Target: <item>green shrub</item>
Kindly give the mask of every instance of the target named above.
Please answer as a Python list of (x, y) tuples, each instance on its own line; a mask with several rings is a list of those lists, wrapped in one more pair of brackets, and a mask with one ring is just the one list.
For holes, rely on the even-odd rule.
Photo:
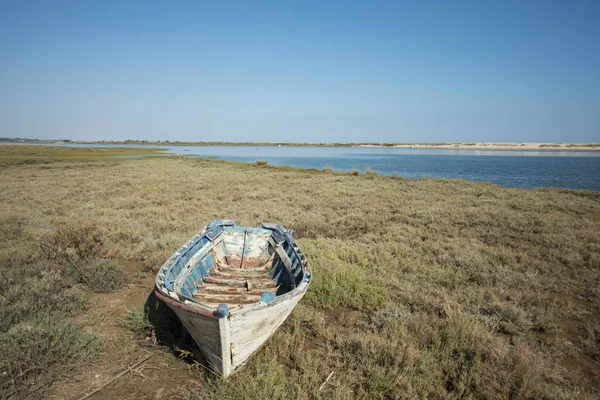
[(81, 327), (67, 320), (47, 318), (33, 323), (23, 323), (15, 326), (5, 333), (0, 333), (0, 351), (3, 356), (0, 360), (0, 391), (0, 398), (45, 398), (49, 393), (50, 386), (55, 379), (69, 371), (77, 364), (93, 359), (96, 355), (101, 345), (97, 338), (82, 331)]
[(147, 334), (153, 331), (153, 326), (149, 320), (146, 312), (143, 308), (135, 307), (128, 311), (128, 315), (123, 320), (123, 326), (133, 332), (140, 334)]
[(231, 379), (225, 380), (207, 380), (202, 391), (195, 390), (190, 392), (190, 400), (213, 399), (281, 399), (300, 398), (300, 388), (291, 384), (287, 379), (287, 374), (283, 367), (275, 360), (271, 360), (265, 363), (261, 363), (256, 366), (252, 379), (239, 379), (239, 377), (234, 375)]
[(314, 276), (310, 291), (306, 293), (306, 302), (316, 306), (329, 308), (342, 307), (347, 307), (360, 310), (368, 310), (377, 308), (383, 304), (389, 296), (386, 296), (386, 290), (380, 282), (374, 279), (369, 270), (359, 265), (342, 262), (338, 260), (331, 260), (330, 265), (321, 268)]
[(36, 263), (17, 265), (8, 262), (0, 266), (0, 310), (0, 333), (8, 330), (14, 325), (34, 317), (57, 317), (72, 316), (86, 307), (86, 301), (77, 289), (69, 287), (63, 278), (62, 269), (55, 264), (47, 261), (36, 262)]
[(81, 266), (76, 264), (69, 269), (70, 274), (76, 282), (84, 284), (93, 292), (112, 292), (121, 288), (129, 282), (129, 279), (115, 261), (108, 259), (100, 259), (94, 261), (89, 264)]
[(79, 223), (70, 221), (66, 222), (60, 221), (55, 224), (53, 232), (43, 239), (41, 243), (42, 252), (48, 259), (60, 262), (65, 262), (74, 265), (84, 263), (92, 259), (104, 257), (105, 251), (103, 244), (104, 235), (96, 225), (88, 223)]
[(18, 239), (23, 233), (23, 228), (26, 224), (26, 219), (20, 216), (10, 215), (9, 216), (0, 220), (0, 236), (7, 240), (11, 240)]
[(268, 161), (266, 160), (256, 160), (256, 165), (261, 166), (266, 166), (268, 163)]

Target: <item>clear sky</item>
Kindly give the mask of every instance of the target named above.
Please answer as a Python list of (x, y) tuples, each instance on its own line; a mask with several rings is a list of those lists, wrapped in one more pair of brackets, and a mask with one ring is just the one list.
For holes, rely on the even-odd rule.
[(51, 1), (1, 0), (0, 5), (0, 137), (57, 138), (87, 140), (143, 140), (334, 142), (435, 142), (439, 141), (600, 142), (600, 0), (443, 1), (269, 1)]

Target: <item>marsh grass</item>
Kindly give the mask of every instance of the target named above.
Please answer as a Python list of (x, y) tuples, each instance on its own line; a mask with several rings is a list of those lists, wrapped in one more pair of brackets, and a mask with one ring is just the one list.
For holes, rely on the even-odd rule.
[[(285, 323), (247, 365), (225, 382), (199, 368), (197, 373), (204, 386), (189, 395), (194, 398), (432, 398), (538, 398), (591, 399), (600, 396), (598, 373), (600, 302), (600, 193), (559, 189), (523, 190), (461, 180), (411, 179), (354, 173), (239, 164), (205, 159), (153, 158), (85, 162), (85, 153), (74, 162), (42, 152), (34, 156), (48, 159), (48, 164), (5, 162), (0, 194), (2, 300), (6, 321), (3, 336), (14, 327), (54, 313), (67, 320), (81, 308), (75, 300), (73, 308), (41, 307), (28, 300), (27, 287), (49, 285), (58, 296), (81, 297), (68, 272), (71, 265), (88, 265), (105, 260), (126, 260), (144, 266), (144, 271), (152, 275), (169, 255), (211, 219), (227, 217), (249, 226), (272, 220), (291, 228), (313, 267), (314, 278), (308, 293)], [(186, 357), (194, 351), (182, 337), (182, 329), (166, 307), (150, 300), (130, 318), (133, 330)], [(23, 149), (0, 147), (7, 158), (24, 159)], [(322, 391), (317, 390), (333, 369), (335, 374)], [(25, 293), (22, 306), (18, 297), (9, 290)]]
[(77, 283), (84, 284), (91, 292), (112, 292), (118, 290), (130, 281), (123, 271), (114, 260), (108, 258), (104, 246), (104, 233), (94, 224), (80, 223), (58, 220), (53, 222), (51, 231), (41, 239), (41, 250), (45, 257), (64, 266), (68, 276)]
[(80, 327), (68, 320), (41, 319), (30, 323), (21, 323), (14, 326), (7, 332), (0, 335), (0, 349), (2, 356), (0, 363), (0, 391), (2, 398), (44, 398), (48, 396), (50, 386), (55, 379), (67, 377), (74, 367), (95, 358), (100, 348), (100, 343), (95, 336), (84, 333)]
[(134, 307), (129, 310), (127, 316), (123, 320), (123, 326), (127, 329), (135, 333), (142, 335), (146, 335), (153, 331), (153, 326), (149, 320), (147, 312), (142, 308), (138, 307)]
[(2, 295), (0, 299), (0, 332), (7, 332), (13, 326), (21, 322), (40, 317), (49, 317), (60, 318), (74, 315), (86, 307), (86, 301), (81, 291), (66, 282), (59, 266), (50, 262), (42, 261), (31, 263), (21, 263), (12, 261), (12, 263), (4, 263), (0, 269), (0, 291)]
[(68, 265), (79, 265), (104, 256), (105, 250), (103, 245), (104, 235), (96, 224), (84, 222), (79, 223), (69, 220), (56, 219), (52, 224), (51, 231), (42, 238), (40, 243), (42, 251), (46, 257), (51, 260)]
[(108, 148), (88, 147), (41, 146), (39, 145), (4, 145), (0, 147), (0, 168), (12, 165), (29, 165), (48, 164), (62, 161), (77, 162), (102, 161), (109, 164), (116, 160), (110, 157), (146, 156), (159, 155), (164, 149), (150, 148), (135, 148), (125, 147), (121, 148), (117, 147)]
[(377, 171), (370, 168), (367, 168), (365, 172), (365, 176), (372, 178), (373, 178), (380, 175), (378, 173)]
[(94, 357), (100, 347), (100, 342), (92, 335), (84, 333), (80, 326), (74, 324), (70, 318), (86, 308), (86, 298), (80, 290), (70, 285), (63, 275), (64, 268), (45, 259), (31, 263), (13, 259), (3, 264), (0, 269), (1, 294), (0, 303), (0, 398), (43, 398), (47, 396), (49, 388), (54, 380), (63, 377), (77, 365)]
[(126, 275), (114, 260), (108, 259), (98, 259), (88, 264), (72, 266), (69, 270), (70, 276), (78, 282), (83, 284), (90, 290), (94, 292), (113, 292), (125, 286), (130, 281)]
[(76, 287), (72, 286), (64, 274), (65, 268), (51, 261), (42, 259), (37, 261), (24, 260), (13, 254), (10, 260), (3, 260), (0, 268), (0, 398), (46, 398), (50, 385), (58, 378), (63, 378), (77, 365), (94, 357), (100, 347), (100, 342), (92, 335), (84, 333), (80, 326), (74, 324), (70, 318), (85, 309), (87, 305), (86, 296)]

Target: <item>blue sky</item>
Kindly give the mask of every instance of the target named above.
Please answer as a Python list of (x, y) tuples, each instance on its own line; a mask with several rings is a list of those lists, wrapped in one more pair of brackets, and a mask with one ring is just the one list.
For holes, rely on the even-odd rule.
[(0, 2), (0, 137), (59, 138), (87, 140), (145, 140), (333, 142), (435, 142), (439, 141), (600, 142), (600, 1), (389, 1), (275, 1), (269, 2), (253, 1), (4, 1)]

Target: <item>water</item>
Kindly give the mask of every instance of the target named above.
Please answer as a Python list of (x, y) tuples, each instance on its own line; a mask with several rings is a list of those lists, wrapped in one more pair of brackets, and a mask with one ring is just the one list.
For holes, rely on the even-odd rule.
[[(131, 147), (159, 147), (167, 149), (168, 153), (193, 157), (209, 157), (242, 162), (253, 163), (258, 159), (267, 160), (269, 164), (321, 169), (328, 168), (344, 171), (358, 170), (362, 172), (371, 169), (382, 175), (395, 175), (413, 178), (431, 177), (438, 178), (457, 178), (478, 181), (491, 182), (504, 186), (525, 188), (544, 187), (554, 187), (600, 191), (600, 151), (528, 150), (502, 150), (440, 149), (343, 147), (245, 146), (149, 146), (131, 145)], [(105, 147), (109, 145), (87, 145), (92, 146)]]

